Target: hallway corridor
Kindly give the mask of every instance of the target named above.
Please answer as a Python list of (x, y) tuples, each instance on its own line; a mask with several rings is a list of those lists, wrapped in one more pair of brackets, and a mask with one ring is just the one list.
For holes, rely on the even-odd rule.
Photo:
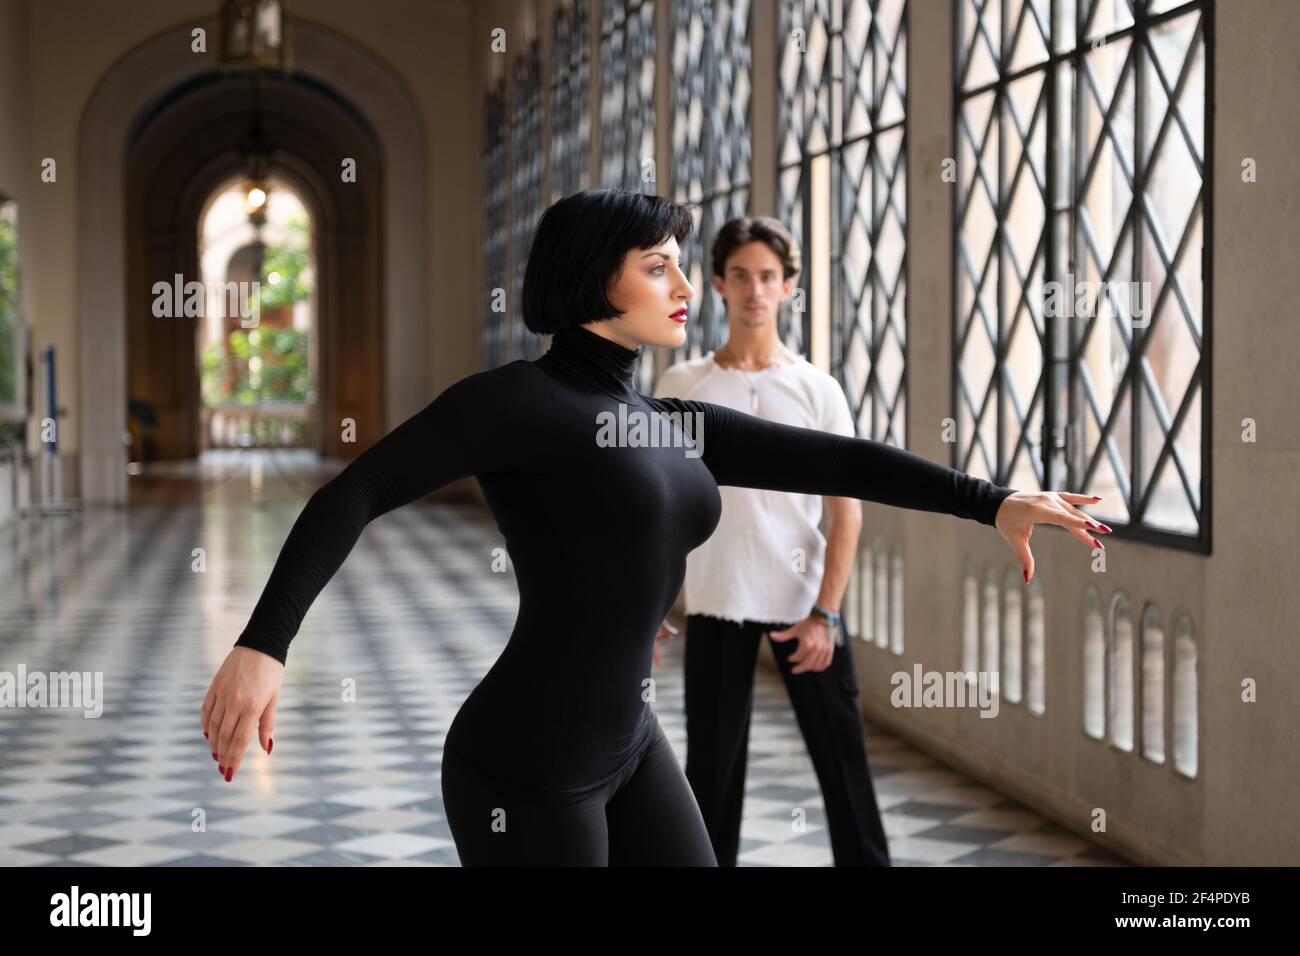
[[(0, 866), (458, 865), (442, 810), (439, 777), (442, 737), (461, 702), (500, 652), (513, 622), (517, 600), (511, 575), (484, 573), (501, 538), (488, 515), (469, 504), (412, 505), (376, 520), (311, 609), (296, 640), (279, 707), (273, 754), (268, 758), (253, 741), (241, 772), (228, 784), (219, 777), (202, 740), (197, 714), (211, 675), (240, 631), (305, 496), (327, 478), (309, 451), (238, 450), (206, 453), (199, 464), (155, 465), (131, 479), (131, 507), (62, 518), (23, 519), (0, 529), (0, 671), (58, 671), (75, 666), (103, 671), (102, 717), (51, 708), (10, 712), (0, 726)], [(1124, 862), (880, 731), (868, 727), (869, 758), (896, 865), (1094, 865)], [(747, 866), (830, 866), (819, 788), (780, 679), (760, 664), (756, 690), (740, 863)], [(655, 710), (680, 761), (685, 758), (681, 640), (663, 646)], [(795, 806), (807, 809), (807, 832), (794, 833), (790, 820)]]

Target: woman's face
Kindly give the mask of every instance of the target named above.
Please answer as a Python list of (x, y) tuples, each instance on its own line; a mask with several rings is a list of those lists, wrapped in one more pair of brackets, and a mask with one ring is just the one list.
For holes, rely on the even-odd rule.
[(631, 349), (641, 346), (676, 348), (685, 342), (688, 317), (686, 303), (693, 295), (693, 290), (679, 266), (680, 251), (676, 238), (670, 237), (666, 243), (649, 249), (633, 249), (626, 254), (621, 269), (607, 291), (607, 299), (624, 314), (614, 319), (597, 322), (586, 327)]

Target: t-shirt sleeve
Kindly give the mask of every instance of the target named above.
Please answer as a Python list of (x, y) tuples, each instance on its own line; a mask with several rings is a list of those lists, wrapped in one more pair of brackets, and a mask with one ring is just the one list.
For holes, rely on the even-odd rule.
[(551, 396), (542, 372), (527, 362), (521, 361), (469, 376), (449, 386), (428, 405), (384, 436), (313, 493), (295, 520), (247, 625), (235, 644), (265, 652), (284, 664), (289, 646), (311, 604), (349, 554), (367, 524), (379, 516), (425, 496), (459, 478), (498, 470), (527, 468), (539, 462), (552, 414)]
[(880, 442), (774, 422), (718, 404), (694, 400), (667, 398), (658, 400), (664, 410), (694, 415), (697, 452), (720, 485), (856, 498), (902, 508), (950, 514), (993, 526), (1000, 503), (1014, 491)]
[(848, 401), (840, 384), (828, 375), (824, 375), (823, 385), (824, 397), (822, 419), (819, 425), (822, 431), (854, 438), (856, 433)]

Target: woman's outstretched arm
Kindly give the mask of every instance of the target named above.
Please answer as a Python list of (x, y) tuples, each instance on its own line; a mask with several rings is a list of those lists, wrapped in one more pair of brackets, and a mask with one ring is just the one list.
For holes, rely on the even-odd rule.
[(517, 364), (470, 376), (450, 386), (425, 407), (374, 444), (313, 494), (291, 528), (260, 598), (236, 645), (260, 650), (285, 663), (288, 647), (309, 607), (351, 551), (366, 525), (377, 517), (427, 495), (457, 479), (521, 463), (529, 457), (545, 427), (534, 416), (550, 411), (550, 404), (540, 372)]
[(718, 404), (693, 400), (661, 399), (698, 417), (702, 431), (701, 456), (718, 484), (799, 493), (856, 498), (908, 509), (946, 513), (992, 525), (1000, 504), (1015, 491), (963, 473), (913, 453), (880, 442), (774, 422)]
[(313, 494), (294, 522), (249, 621), (211, 683), (201, 709), (201, 724), (221, 773), (230, 781), (255, 728), (268, 754), (276, 704), (289, 647), (309, 607), (352, 550), (366, 525), (379, 516), (427, 495), (458, 478), (507, 468), (528, 467), (549, 438), (552, 404), (543, 374), (528, 362), (517, 362), (462, 379), (365, 451)]
[(673, 398), (655, 399), (666, 410), (690, 414), (701, 432), (700, 455), (719, 485), (856, 498), (908, 509), (944, 513), (994, 526), (1018, 553), (1028, 581), (1035, 567), (1028, 543), (1034, 523), (1058, 524), (1091, 546), (1101, 545), (1088, 531), (1109, 532), (1109, 528), (1094, 521), (1074, 505), (1095, 502), (1099, 498), (1062, 492), (1021, 492), (980, 479), (885, 443), (778, 423), (714, 403)]

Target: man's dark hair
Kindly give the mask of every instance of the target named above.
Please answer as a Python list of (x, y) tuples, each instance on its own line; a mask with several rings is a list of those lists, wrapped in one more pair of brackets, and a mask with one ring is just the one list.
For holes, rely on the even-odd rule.
[(783, 280), (797, 276), (801, 268), (801, 253), (796, 240), (779, 220), (767, 216), (753, 217), (744, 216), (728, 220), (718, 232), (712, 246), (712, 271), (718, 278), (725, 278), (726, 261), (735, 250), (751, 242), (761, 242), (768, 246), (781, 261), (783, 270)]

